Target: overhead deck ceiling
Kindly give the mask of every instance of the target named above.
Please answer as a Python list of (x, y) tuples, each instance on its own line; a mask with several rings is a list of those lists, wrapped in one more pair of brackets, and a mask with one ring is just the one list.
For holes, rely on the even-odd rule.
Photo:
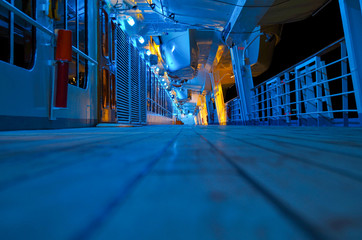
[[(202, 70), (206, 68), (205, 73), (209, 72), (213, 69), (217, 68), (220, 72), (220, 77), (224, 77), (222, 83), (231, 84), (234, 80), (232, 73), (232, 69), (230, 53), (225, 44), (229, 44), (233, 42), (238, 44), (247, 39), (252, 31), (259, 25), (278, 24), (301, 20), (309, 16), (324, 4), (328, 0), (152, 0), (135, 0), (134, 2), (137, 6), (136, 10), (123, 11), (119, 12), (123, 15), (133, 16), (137, 22), (137, 27), (130, 30), (131, 34), (146, 36), (161, 36), (175, 32), (183, 32), (189, 29), (197, 29), (196, 40), (199, 51), (198, 68)], [(199, 93), (210, 90), (209, 77), (203, 77), (207, 75), (203, 74), (187, 82), (184, 87), (190, 89)], [(215, 61), (218, 50), (221, 57)], [(205, 90), (205, 83), (208, 87)], [(188, 110), (193, 107), (189, 106)], [(190, 104), (194, 107), (194, 103)]]

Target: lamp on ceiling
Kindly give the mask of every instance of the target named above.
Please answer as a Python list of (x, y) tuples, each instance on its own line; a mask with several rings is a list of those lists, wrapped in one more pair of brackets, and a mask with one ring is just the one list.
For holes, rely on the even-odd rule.
[(138, 40), (140, 44), (143, 44), (145, 41), (143, 37), (141, 36), (139, 36)]
[(134, 26), (135, 25), (135, 21), (134, 20), (130, 15), (127, 19), (127, 21), (130, 26)]

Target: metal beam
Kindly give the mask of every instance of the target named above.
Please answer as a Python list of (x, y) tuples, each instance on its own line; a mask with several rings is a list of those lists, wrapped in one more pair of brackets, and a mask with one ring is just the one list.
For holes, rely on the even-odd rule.
[(360, 45), (362, 38), (361, 26), (362, 22), (362, 1), (354, 0), (339, 0), (341, 14), (342, 20), (345, 36), (346, 46), (347, 48), (353, 85), (355, 91), (355, 95), (358, 113), (360, 121), (362, 123), (362, 49)]
[(274, 0), (265, 0), (258, 2), (259, 7), (255, 7), (255, 1), (251, 0), (238, 0), (235, 7), (233, 12), (227, 24), (223, 34), (223, 37), (227, 45), (230, 47), (234, 45), (237, 45), (248, 39), (250, 35), (258, 24), (261, 19), (270, 7), (274, 2)]

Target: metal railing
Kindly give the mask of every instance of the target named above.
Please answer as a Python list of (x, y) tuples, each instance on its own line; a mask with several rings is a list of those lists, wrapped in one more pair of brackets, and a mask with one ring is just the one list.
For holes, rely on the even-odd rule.
[(230, 100), (224, 105), (226, 105), (227, 117), (227, 122), (233, 124), (239, 124), (242, 122), (241, 109), (240, 103), (240, 99), (236, 98)]
[[(308, 126), (339, 126), (360, 125), (358, 117), (351, 77), (348, 64), (348, 58), (344, 39), (340, 39), (312, 56), (251, 89), (252, 99), (250, 118), (251, 122), (256, 125), (285, 125)], [(231, 114), (230, 121), (238, 121), (238, 116), (236, 109), (237, 99), (229, 103)], [(337, 54), (337, 50), (341, 51)]]
[[(53, 31), (47, 28), (46, 27), (23, 12), (10, 3), (4, 0), (0, 0), (0, 6), (1, 6), (12, 12), (17, 16), (24, 20), (44, 33), (48, 35), (53, 38), (55, 38), (55, 35)], [(81, 56), (89, 61), (97, 66), (98, 62), (96, 60), (84, 53), (76, 47), (72, 46), (72, 50), (76, 53), (77, 53)]]
[(147, 110), (154, 113), (170, 118), (172, 118), (172, 112), (161, 105), (152, 99), (148, 98), (147, 99)]

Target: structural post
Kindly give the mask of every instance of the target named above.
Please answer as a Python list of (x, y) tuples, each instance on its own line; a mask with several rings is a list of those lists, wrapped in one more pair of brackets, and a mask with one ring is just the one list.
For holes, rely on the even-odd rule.
[[(343, 122), (345, 127), (347, 127), (349, 126), (348, 113), (348, 95), (346, 94), (344, 95), (342, 95), (342, 102), (343, 118)], [(341, 74), (342, 76), (346, 76), (348, 72), (347, 69), (348, 69), (347, 62), (348, 61), (342, 61), (341, 64)], [(348, 90), (348, 81), (347, 77), (344, 77), (341, 79), (342, 83), (342, 93), (346, 93)], [(345, 43), (342, 42), (341, 45), (341, 58), (343, 58), (347, 56), (346, 48)]]
[(243, 121), (245, 121), (245, 124), (251, 124), (253, 99), (251, 94), (251, 90), (253, 87), (253, 82), (251, 70), (250, 65), (245, 64), (245, 59), (246, 53), (243, 54), (244, 48), (236, 45), (230, 48), (233, 68), (235, 78), (235, 82), (239, 95), (240, 103), (241, 107), (241, 114), (243, 117)]
[(215, 84), (214, 74), (213, 72), (209, 73), (210, 81), (211, 81), (212, 91), (214, 98), (216, 109), (217, 114), (217, 119), (216, 119), (214, 114), (214, 123), (220, 124), (221, 126), (222, 122), (222, 118), (221, 120), (219, 116), (223, 113), (220, 113), (224, 110), (220, 108), (222, 107), (220, 106), (219, 105), (217, 100), (218, 96), (217, 87)]
[(361, 29), (362, 21), (362, 0), (339, 0), (341, 14), (345, 37), (346, 44), (349, 60), (352, 77), (353, 87), (355, 91), (356, 102), (360, 124), (362, 123), (362, 47), (360, 46), (362, 41), (362, 33)]
[(210, 92), (208, 92), (205, 97), (206, 101), (206, 105), (208, 114), (208, 123), (210, 124), (214, 124), (215, 122), (215, 111), (213, 105), (213, 103), (211, 99), (213, 94)]

